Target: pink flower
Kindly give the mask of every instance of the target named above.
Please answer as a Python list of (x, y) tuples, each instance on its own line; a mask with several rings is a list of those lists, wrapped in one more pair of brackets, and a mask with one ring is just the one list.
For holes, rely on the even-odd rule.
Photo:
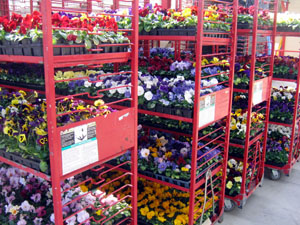
[(36, 193), (38, 194), (35, 194), (31, 196), (31, 201), (32, 199), (35, 203), (40, 202), (41, 198), (41, 194), (40, 193)]
[(46, 215), (46, 211), (44, 206), (40, 206), (42, 207), (38, 207), (36, 210), (37, 216), (42, 218), (42, 217)]
[(90, 215), (84, 210), (80, 212), (77, 214), (77, 220), (79, 223), (83, 223), (85, 221), (89, 219)]

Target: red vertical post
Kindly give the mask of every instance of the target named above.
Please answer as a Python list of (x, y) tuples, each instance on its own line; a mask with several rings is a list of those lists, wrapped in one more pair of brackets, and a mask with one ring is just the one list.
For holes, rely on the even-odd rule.
[(132, 42), (133, 44), (131, 54), (131, 61), (132, 75), (131, 80), (132, 84), (131, 93), (133, 100), (130, 106), (135, 108), (134, 122), (135, 127), (134, 132), (134, 139), (136, 142), (134, 145), (132, 152), (132, 164), (131, 168), (132, 178), (132, 203), (131, 201), (132, 209), (132, 224), (135, 225), (137, 224), (138, 209), (137, 206), (137, 195), (138, 191), (137, 186), (137, 181), (138, 177), (137, 176), (138, 172), (137, 159), (138, 161), (137, 140), (138, 139), (137, 132), (138, 114), (137, 110), (138, 104), (138, 96), (137, 92), (138, 80), (138, 58), (139, 38), (138, 34), (139, 22), (138, 9), (139, 7), (138, 0), (134, 0), (132, 7), (133, 12), (132, 25), (133, 32), (132, 33)]
[[(203, 31), (203, 16), (198, 16), (197, 32), (196, 37), (196, 57), (195, 80), (195, 94), (194, 101), (193, 124), (193, 136), (192, 145), (191, 168), (191, 174), (190, 187), (189, 194), (190, 192), (189, 207), (189, 220), (188, 225), (194, 225), (194, 219), (195, 197), (196, 182), (197, 160), (198, 143), (199, 135), (198, 137), (199, 125), (200, 96), (201, 84), (202, 51)], [(198, 15), (203, 15), (204, 5), (204, 1), (199, 1), (198, 10)]]
[[(233, 5), (233, 16), (232, 20), (231, 47), (230, 66), (229, 85), (229, 93), (232, 98), (233, 95), (233, 84), (235, 72), (235, 59), (237, 52), (237, 28), (238, 12), (238, 1), (234, 0)], [(222, 178), (221, 189), (223, 192), (220, 199), (220, 206), (222, 206), (222, 212), (224, 207), (225, 195), (227, 171), (228, 154), (229, 150), (230, 134), (231, 113), (232, 105), (232, 101), (229, 101), (228, 108), (228, 115), (226, 119), (226, 123), (225, 138), (223, 162), (223, 167), (222, 172), (223, 170)]]
[[(275, 0), (274, 5), (274, 13), (273, 30), (271, 38), (272, 45), (270, 63), (270, 69), (269, 76), (272, 77), (273, 77), (274, 64), (275, 50), (276, 35), (277, 23), (278, 4), (278, 0)], [(266, 107), (266, 113), (264, 133), (263, 148), (262, 157), (264, 163), (266, 156), (266, 151), (268, 135), (269, 116), (270, 112), (271, 97), (272, 83), (272, 79), (269, 79), (268, 88), (269, 88), (268, 93), (269, 98), (268, 99)], [(264, 165), (260, 168), (262, 168), (261, 174), (265, 173), (264, 172)]]
[(58, 143), (59, 137), (57, 130), (56, 115), (55, 86), (54, 75), (54, 67), (53, 52), (52, 35), (51, 8), (52, 10), (51, 0), (45, 0), (41, 2), (41, 8), (43, 28), (43, 43), (45, 80), (46, 97), (47, 105), (47, 118), (49, 146), (49, 152), (51, 173), (51, 177), (53, 196), (53, 205), (55, 217), (55, 225), (63, 225), (62, 205), (61, 196), (61, 191), (60, 180), (62, 173), (62, 169), (61, 150)]
[(92, 12), (92, 0), (87, 0), (87, 12), (90, 13)]
[(115, 9), (113, 10), (118, 9), (120, 8), (119, 0), (113, 0), (113, 4), (112, 9)]
[(242, 179), (241, 190), (240, 194), (242, 195), (242, 199), (243, 201), (246, 197), (246, 185), (247, 167), (249, 148), (250, 135), (251, 121), (252, 107), (254, 84), (255, 71), (256, 55), (257, 36), (258, 18), (258, 10), (259, 4), (258, 0), (255, 0), (255, 10), (253, 18), (253, 26), (252, 43), (251, 60), (250, 77), (248, 97), (247, 124), (246, 137), (244, 151), (243, 166)]

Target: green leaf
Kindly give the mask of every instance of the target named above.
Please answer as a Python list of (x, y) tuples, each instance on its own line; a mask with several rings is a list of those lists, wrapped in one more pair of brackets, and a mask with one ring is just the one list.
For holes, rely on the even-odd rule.
[(75, 43), (79, 44), (82, 43), (82, 38), (79, 36), (78, 35), (75, 41)]
[(86, 49), (91, 49), (92, 48), (92, 44), (90, 40), (86, 39), (85, 41), (85, 45)]
[(40, 164), (40, 168), (42, 172), (44, 172), (48, 169), (48, 165), (45, 161), (41, 161)]
[(95, 36), (93, 39), (93, 43), (96, 45), (99, 45), (99, 41)]

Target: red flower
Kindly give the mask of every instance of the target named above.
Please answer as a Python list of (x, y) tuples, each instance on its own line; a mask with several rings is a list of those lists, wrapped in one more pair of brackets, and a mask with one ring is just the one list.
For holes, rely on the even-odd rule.
[(32, 26), (32, 19), (33, 19), (31, 15), (29, 14), (27, 14), (23, 20), (23, 21), (22, 25), (26, 28), (31, 28)]
[(19, 33), (22, 34), (24, 34), (24, 36), (27, 32), (27, 30), (23, 24), (20, 26), (20, 28)]
[(67, 36), (67, 40), (70, 41), (76, 41), (77, 37), (76, 35), (70, 34)]
[(61, 16), (57, 13), (56, 13), (52, 15), (52, 25), (57, 26), (59, 27), (61, 23)]
[(23, 18), (20, 14), (12, 13), (11, 20), (12, 21), (14, 21), (15, 22), (17, 26), (21, 24), (19, 23), (21, 23)]

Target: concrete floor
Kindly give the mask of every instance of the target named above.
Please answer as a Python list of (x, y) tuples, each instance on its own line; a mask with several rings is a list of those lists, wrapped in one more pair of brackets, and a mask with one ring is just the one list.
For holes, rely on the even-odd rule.
[(300, 163), (297, 163), (293, 169), (290, 177), (283, 175), (279, 181), (272, 181), (266, 176), (262, 187), (257, 189), (249, 199), (243, 209), (239, 209), (237, 208), (230, 212), (224, 213), (224, 221), (219, 225), (300, 225)]

